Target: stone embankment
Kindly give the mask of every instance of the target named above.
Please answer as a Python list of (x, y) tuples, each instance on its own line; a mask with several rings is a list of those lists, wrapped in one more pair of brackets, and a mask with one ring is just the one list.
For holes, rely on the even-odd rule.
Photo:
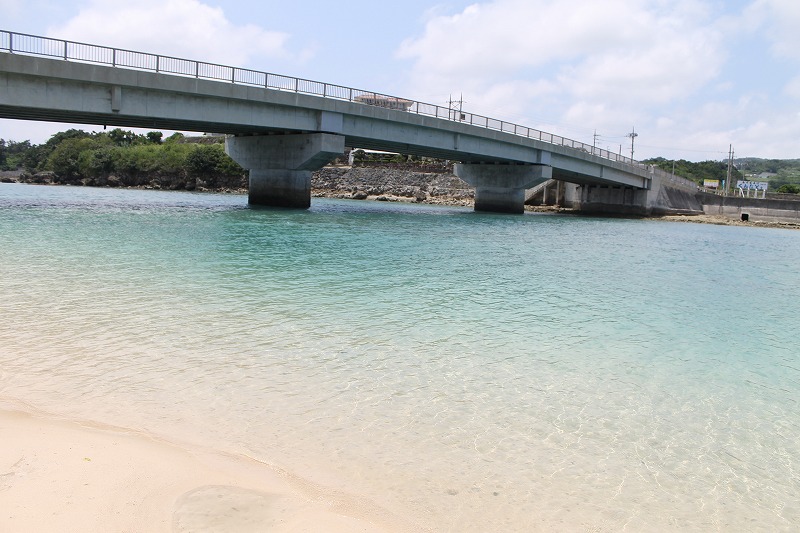
[(388, 168), (326, 167), (314, 173), (312, 177), (312, 196), (319, 197), (366, 200), (420, 202), (438, 204), (469, 206), (473, 204), (474, 190), (453, 174), (421, 172)]

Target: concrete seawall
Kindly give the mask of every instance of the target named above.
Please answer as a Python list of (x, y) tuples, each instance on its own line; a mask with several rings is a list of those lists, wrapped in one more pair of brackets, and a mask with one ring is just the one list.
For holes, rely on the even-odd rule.
[(699, 214), (704, 212), (703, 205), (695, 192), (683, 189), (666, 186), (659, 191), (659, 200), (650, 212), (654, 215), (689, 214)]
[(797, 200), (779, 199), (762, 199), (735, 197), (726, 197), (705, 193), (698, 193), (698, 198), (702, 203), (704, 215), (719, 215), (731, 218), (740, 219), (746, 214), (750, 220), (773, 222), (800, 222), (800, 196)]

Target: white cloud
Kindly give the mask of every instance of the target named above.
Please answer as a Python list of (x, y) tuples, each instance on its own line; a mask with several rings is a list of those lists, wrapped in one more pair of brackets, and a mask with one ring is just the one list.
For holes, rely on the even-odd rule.
[(18, 14), (21, 10), (23, 6), (23, 0), (0, 0), (0, 12), (9, 15), (14, 15)]
[(641, 129), (637, 144), (637, 153), (643, 157), (658, 156), (686, 158), (694, 160), (727, 158), (727, 149), (731, 143), (738, 157), (797, 158), (797, 139), (800, 135), (800, 104), (789, 110), (776, 106), (768, 93), (741, 96), (729, 101), (710, 101), (697, 106), (690, 106), (668, 117), (661, 117), (650, 126)]
[(410, 92), (430, 94), (464, 90), (465, 99), (480, 107), (476, 112), (502, 114), (501, 118), (525, 115), (532, 121), (558, 113), (565, 122), (585, 124), (588, 132), (603, 119), (628, 124), (642, 115), (648, 106), (663, 105), (689, 97), (717, 77), (725, 57), (722, 37), (706, 4), (699, 0), (608, 0), (604, 2), (565, 0), (494, 0), (473, 4), (454, 16), (434, 15), (429, 19), (421, 36), (406, 40), (397, 51), (400, 58), (413, 60)]
[(779, 56), (796, 60), (800, 60), (800, 33), (798, 29), (800, 25), (800, 3), (795, 0), (756, 0), (746, 12), (747, 18), (751, 25), (762, 29), (763, 33), (772, 44), (772, 51)]
[(708, 29), (685, 30), (679, 33), (662, 28), (654, 28), (655, 37), (647, 39), (640, 47), (625, 51), (618, 49), (592, 54), (574, 68), (566, 70), (562, 78), (563, 86), (578, 98), (590, 98), (606, 102), (618, 102), (627, 105), (665, 103), (687, 96), (716, 77), (719, 72), (722, 54), (718, 37)]
[[(636, 157), (680, 155), (694, 160), (724, 158), (731, 143), (740, 155), (771, 157), (797, 157), (796, 139), (800, 136), (800, 75), (786, 68), (786, 59), (800, 59), (800, 3), (795, 0), (754, 0), (748, 7), (706, 0), (609, 0), (603, 3), (586, 0), (485, 0), (454, 14), (432, 13), (421, 34), (402, 43), (397, 52), (399, 58), (412, 61), (409, 93), (431, 95), (464, 91), (465, 110), (505, 119), (591, 143), (595, 127), (605, 148), (629, 150), (629, 140), (624, 136), (634, 126), (638, 132)], [(765, 41), (782, 63), (772, 63), (763, 45)]]
[(518, 0), (496, 0), (471, 5), (462, 12), (451, 16), (435, 16), (428, 21), (423, 37), (405, 40), (398, 51), (399, 57), (415, 59), (421, 68), (432, 69), (444, 74), (458, 75), (468, 71), (488, 73), (512, 72), (523, 67), (535, 67), (581, 55), (599, 43), (609, 46), (619, 45), (641, 33), (639, 22), (624, 15), (631, 12), (622, 8), (627, 4), (620, 0), (610, 0), (604, 3), (588, 2), (581, 4), (566, 1)]
[(109, 2), (105, 0), (92, 0), (86, 8), (80, 10), (77, 15), (62, 25), (49, 29), (48, 36), (71, 40), (183, 57), (239, 66), (247, 66), (254, 57), (265, 57), (286, 59), (294, 55), (287, 49), (288, 33), (268, 31), (253, 25), (237, 26), (229, 21), (221, 8), (213, 7), (196, 0), (140, 0), (136, 2)]
[(797, 100), (800, 100), (800, 76), (797, 76), (788, 82), (784, 88), (784, 93), (788, 96)]

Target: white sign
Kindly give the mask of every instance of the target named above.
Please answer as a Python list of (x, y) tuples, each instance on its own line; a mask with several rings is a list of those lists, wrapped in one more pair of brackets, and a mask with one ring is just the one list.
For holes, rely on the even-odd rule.
[(743, 190), (764, 191), (768, 191), (768, 182), (744, 181), (737, 181), (737, 188)]

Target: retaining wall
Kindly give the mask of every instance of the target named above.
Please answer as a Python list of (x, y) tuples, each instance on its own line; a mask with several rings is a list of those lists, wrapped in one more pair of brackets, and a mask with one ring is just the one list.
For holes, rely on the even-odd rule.
[(797, 200), (783, 199), (762, 199), (735, 197), (726, 197), (705, 193), (698, 193), (698, 198), (702, 203), (704, 213), (708, 215), (719, 215), (737, 219), (741, 219), (743, 214), (747, 214), (749, 219), (753, 221), (780, 222), (800, 222), (800, 196)]

